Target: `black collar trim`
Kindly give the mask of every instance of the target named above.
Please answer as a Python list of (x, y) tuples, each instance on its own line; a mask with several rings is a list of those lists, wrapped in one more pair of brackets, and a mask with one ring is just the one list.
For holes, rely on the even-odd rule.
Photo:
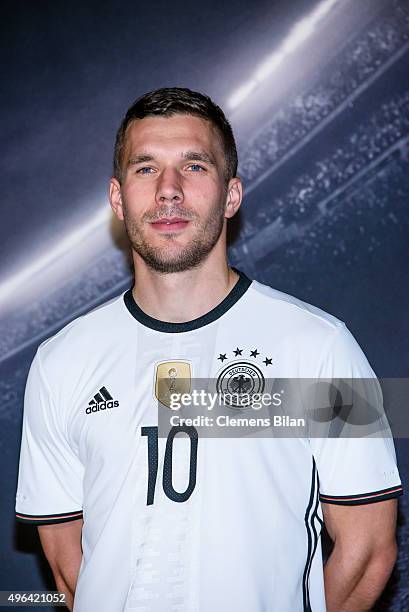
[(175, 323), (176, 322), (167, 322), (156, 319), (146, 314), (135, 302), (132, 292), (133, 286), (126, 291), (123, 296), (125, 306), (133, 317), (145, 326), (157, 331), (171, 333), (188, 332), (202, 327), (218, 319), (230, 309), (244, 294), (250, 286), (252, 282), (244, 273), (234, 268), (231, 268), (240, 276), (235, 285), (226, 297), (214, 308), (204, 315), (191, 321)]

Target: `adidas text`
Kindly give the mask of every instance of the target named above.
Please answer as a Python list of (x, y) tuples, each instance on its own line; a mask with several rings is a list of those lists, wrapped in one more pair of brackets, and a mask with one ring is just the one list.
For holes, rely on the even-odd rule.
[(101, 402), (100, 403), (89, 406), (86, 409), (86, 413), (89, 414), (92, 412), (96, 412), (102, 410), (104, 410), (119, 406), (119, 401), (117, 400), (111, 400), (107, 401)]

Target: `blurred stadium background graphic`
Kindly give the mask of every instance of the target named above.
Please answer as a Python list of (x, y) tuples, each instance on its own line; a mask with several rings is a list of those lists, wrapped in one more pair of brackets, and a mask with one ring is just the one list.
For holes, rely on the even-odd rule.
[[(230, 233), (230, 262), (254, 278), (321, 307), (345, 321), (361, 345), (379, 377), (406, 377), (409, 365), (408, 272), (409, 136), (409, 2), (402, 0), (257, 1), (243, 5), (237, 0), (228, 0), (223, 7), (215, 1), (185, 6), (183, 2), (145, 4), (109, 1), (96, 3), (6, 3), (2, 49), (8, 88), (1, 115), (6, 150), (1, 162), (4, 178), (0, 252), (0, 450), (1, 454), (0, 589), (52, 589), (49, 571), (39, 555), (36, 531), (14, 523), (14, 504), (24, 387), (28, 368), (38, 344), (73, 319), (131, 286), (132, 278), (123, 230), (110, 214), (106, 194), (115, 131), (127, 106), (143, 92), (162, 86), (185, 86), (207, 93), (226, 110), (236, 132), (245, 196), (244, 206)], [(409, 611), (409, 503), (405, 495), (400, 501), (400, 554), (396, 570), (376, 610)], [(398, 456), (404, 487), (409, 488), (409, 441), (397, 440)]]

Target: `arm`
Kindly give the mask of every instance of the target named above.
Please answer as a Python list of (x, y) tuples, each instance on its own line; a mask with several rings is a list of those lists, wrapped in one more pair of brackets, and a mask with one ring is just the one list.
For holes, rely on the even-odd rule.
[(38, 529), (41, 543), (46, 557), (52, 570), (58, 591), (66, 594), (68, 610), (72, 611), (76, 585), (82, 558), (81, 537), (82, 531), (83, 519), (61, 523), (39, 526)]
[(322, 504), (325, 525), (330, 536), (334, 542), (334, 548), (324, 568), (325, 593), (328, 612), (363, 612), (369, 610), (381, 594), (394, 566), (397, 555), (397, 548), (395, 536), (397, 509), (397, 499), (392, 499), (369, 504), (351, 506)]

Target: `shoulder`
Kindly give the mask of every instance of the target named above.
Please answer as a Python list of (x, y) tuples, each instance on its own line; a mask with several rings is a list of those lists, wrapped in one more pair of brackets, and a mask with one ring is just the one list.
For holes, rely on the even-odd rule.
[(123, 304), (123, 292), (68, 323), (56, 333), (43, 341), (37, 349), (37, 357), (40, 361), (45, 373), (53, 378), (58, 372), (63, 372), (76, 362), (80, 362), (100, 349), (121, 336), (121, 329), (130, 322)]
[(251, 286), (251, 296), (255, 309), (264, 313), (268, 318), (275, 317), (279, 317), (281, 324), (304, 329), (305, 330), (310, 329), (314, 331), (322, 330), (324, 333), (333, 334), (345, 327), (344, 322), (333, 315), (319, 308), (296, 297), (278, 290), (254, 280)]
[(318, 376), (332, 375), (337, 372), (342, 376), (375, 376), (360, 346), (344, 322), (335, 316), (313, 305), (263, 284), (253, 280), (251, 287), (251, 298), (249, 303), (253, 313), (253, 318), (257, 317), (257, 325), (263, 324), (267, 333), (270, 328), (279, 330), (279, 336), (282, 342), (282, 347), (291, 351), (295, 359), (297, 355), (307, 355), (309, 362), (314, 363)]

